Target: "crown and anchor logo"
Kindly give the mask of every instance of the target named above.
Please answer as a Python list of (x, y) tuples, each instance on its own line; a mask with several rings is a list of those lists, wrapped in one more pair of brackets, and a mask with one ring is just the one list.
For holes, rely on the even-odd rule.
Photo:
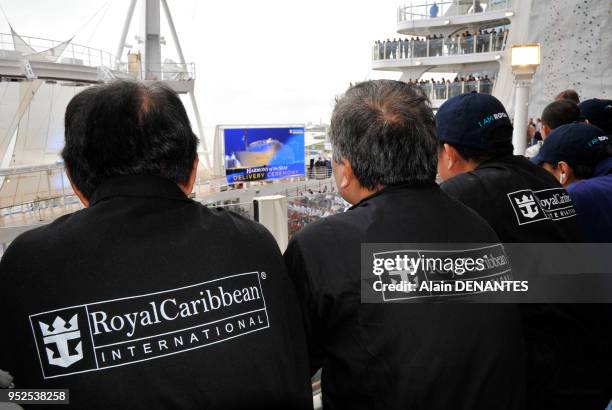
[(75, 349), (76, 354), (71, 354), (69, 350), (68, 341), (81, 338), (81, 333), (78, 326), (78, 314), (74, 314), (74, 316), (67, 322), (57, 315), (51, 326), (39, 321), (39, 325), (42, 332), (43, 340), (45, 345), (50, 345), (55, 344), (59, 353), (59, 357), (54, 357), (54, 352), (46, 346), (46, 351), (49, 364), (65, 368), (70, 366), (83, 358), (82, 345), (80, 340)]
[(539, 214), (539, 210), (534, 199), (532, 195), (528, 195), (524, 194), (521, 198), (514, 198), (514, 202), (515, 201), (522, 215), (527, 218), (533, 218)]

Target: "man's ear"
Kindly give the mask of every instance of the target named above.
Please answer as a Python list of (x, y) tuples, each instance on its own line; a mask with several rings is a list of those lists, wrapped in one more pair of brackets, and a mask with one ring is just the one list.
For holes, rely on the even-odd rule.
[(340, 179), (339, 188), (344, 189), (348, 188), (355, 179), (355, 175), (351, 165), (347, 159), (342, 158), (341, 162), (342, 166), (340, 169)]
[(199, 158), (196, 154), (188, 180), (186, 183), (182, 183), (178, 184), (179, 188), (187, 195), (189, 195), (192, 193), (193, 189), (197, 176), (197, 171), (199, 163)]
[(573, 180), (573, 171), (569, 164), (564, 161), (559, 161), (561, 162), (558, 162), (557, 166), (560, 172), (560, 182), (562, 185), (567, 183), (569, 181)]
[(457, 164), (458, 160), (460, 157), (458, 153), (455, 148), (450, 145), (444, 142), (443, 149), (448, 159), (447, 162), (447, 169), (450, 170)]
[(551, 130), (546, 124), (542, 123), (541, 131), (542, 139), (546, 139), (550, 133), (551, 131)]
[(85, 197), (85, 196), (79, 189), (75, 184), (72, 179), (68, 168), (66, 168), (66, 175), (69, 181), (73, 191), (75, 194), (79, 199), (86, 209), (89, 205), (89, 199)]

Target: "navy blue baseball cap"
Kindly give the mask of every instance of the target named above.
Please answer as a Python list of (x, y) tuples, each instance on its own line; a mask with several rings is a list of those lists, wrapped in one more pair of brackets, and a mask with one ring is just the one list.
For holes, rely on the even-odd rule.
[(512, 152), (512, 124), (502, 103), (492, 95), (480, 93), (466, 93), (454, 97), (443, 103), (436, 114), (437, 132), (438, 139), (442, 142), (484, 152)]
[(554, 129), (548, 136), (544, 142), (538, 153), (532, 160), (535, 164), (540, 164), (544, 162), (554, 164), (563, 161), (571, 165), (594, 165), (597, 158), (594, 154), (597, 148), (610, 143), (610, 139), (600, 128), (585, 123), (575, 122), (575, 123), (563, 125)]

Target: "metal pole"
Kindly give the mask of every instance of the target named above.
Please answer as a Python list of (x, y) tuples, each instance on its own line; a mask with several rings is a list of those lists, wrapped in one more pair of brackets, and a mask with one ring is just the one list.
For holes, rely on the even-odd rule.
[(167, 21), (169, 25), (172, 36), (178, 55), (180, 61), (184, 66), (186, 63), (182, 50), (173, 21), (168, 5), (166, 0), (160, 0), (165, 13)]
[(131, 1), (123, 28), (119, 43), (117, 49), (115, 56), (116, 61), (115, 63), (118, 68), (118, 64), (121, 60), (121, 56), (123, 52), (125, 45), (126, 38), (128, 33), (133, 14), (136, 4), (137, 0), (131, 0)]
[[(211, 170), (210, 155), (204, 135), (204, 131), (196, 101), (194, 91), (190, 89), (189, 93), (197, 124), (201, 144), (205, 154), (204, 162), (207, 168)], [(186, 62), (178, 37), (168, 5), (166, 0), (160, 0), (169, 26), (179, 59), (182, 65), (186, 67)]]
[(203, 150), (205, 154), (205, 158), (204, 159), (206, 168), (211, 170), (210, 154), (204, 135), (203, 127), (195, 97), (193, 90), (190, 90), (188, 93), (190, 97), (195, 116), (199, 135)]
[(527, 121), (529, 97), (529, 82), (525, 81), (517, 81), (516, 85), (515, 104), (513, 137), (512, 138), (514, 149), (514, 155), (524, 155), (525, 153), (527, 143), (526, 141)]

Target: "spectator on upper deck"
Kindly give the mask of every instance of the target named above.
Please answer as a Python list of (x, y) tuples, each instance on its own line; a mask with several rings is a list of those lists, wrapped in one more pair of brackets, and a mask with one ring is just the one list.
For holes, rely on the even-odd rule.
[(430, 18), (435, 18), (437, 17), (439, 12), (439, 8), (436, 2), (434, 2), (430, 9)]

